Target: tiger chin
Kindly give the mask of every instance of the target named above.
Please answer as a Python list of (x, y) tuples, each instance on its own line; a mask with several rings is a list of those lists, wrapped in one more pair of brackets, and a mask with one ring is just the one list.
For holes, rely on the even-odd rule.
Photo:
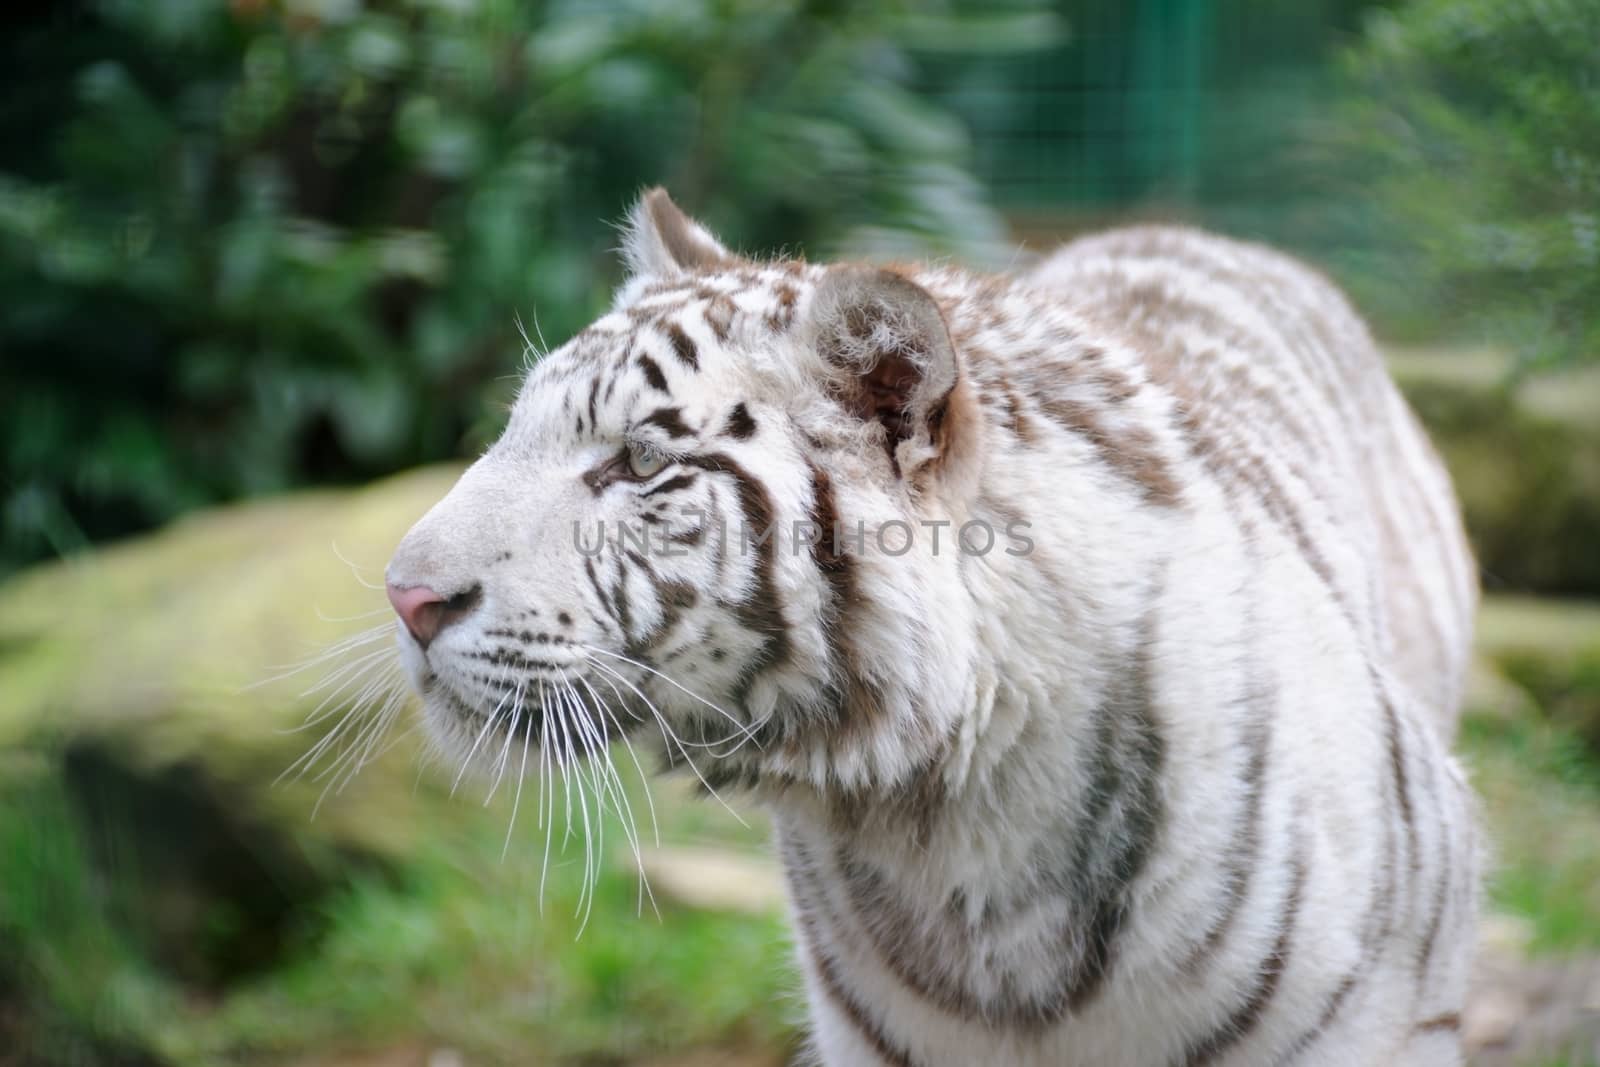
[(740, 788), (771, 810), (809, 1003), (813, 1057), (827, 1065), (1456, 1064), (1478, 897), (1478, 850), (1470, 791), (1448, 751), (1470, 646), (1476, 582), (1448, 478), (1388, 376), (1363, 324), (1331, 283), (1274, 251), (1184, 229), (1138, 228), (1074, 241), (1023, 273), (987, 276), (949, 267), (759, 261), (734, 254), (655, 189), (633, 208), (624, 249), (629, 273), (609, 312), (531, 366), (503, 435), (401, 542), (386, 573), (404, 659), (435, 737), (461, 760), (504, 769), (511, 744), (565, 767), (624, 737), (713, 789)]

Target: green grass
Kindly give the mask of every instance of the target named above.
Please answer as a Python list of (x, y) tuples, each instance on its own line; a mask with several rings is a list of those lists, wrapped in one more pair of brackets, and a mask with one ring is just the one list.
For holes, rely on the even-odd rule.
[(172, 1014), (178, 998), (143, 962), (128, 936), (109, 919), (106, 905), (109, 888), (89, 863), (85, 841), (69, 807), (68, 798), (45, 761), (10, 751), (0, 763), (0, 855), (3, 859), (3, 889), (0, 893), (0, 1041), (9, 1040), (26, 1054), (20, 1063), (95, 1063), (143, 1045), (146, 1020)]
[(1600, 949), (1600, 758), (1573, 734), (1532, 715), (1508, 719), (1470, 714), (1464, 722), (1459, 748), (1479, 794), (1491, 848), (1489, 891), (1492, 906), (1525, 918), (1532, 924), (1534, 951), (1557, 952)]
[[(474, 796), (425, 807), (424, 845), (396, 867), (350, 876), (305, 919), (307, 933), (280, 965), (217, 996), (193, 997), (139, 957), (133, 931), (118, 928), (58, 780), (35, 766), (27, 777), (0, 773), (0, 847), (5, 848), (8, 891), (0, 905), (0, 938), (14, 950), (0, 957), (0, 1002), (8, 980), (29, 992), (22, 1038), (34, 1064), (100, 1062), (103, 1048), (144, 1049), (170, 1064), (279, 1063), (332, 1054), (418, 1045), (456, 1048), (474, 1063), (559, 1064), (624, 1063), (645, 1057), (708, 1047), (783, 1048), (801, 1011), (781, 916), (711, 913), (644, 899), (618, 824), (611, 820), (604, 835), (606, 856), (586, 924), (582, 909), (582, 833), (560, 846), (560, 822), (540, 909), (544, 838), (527, 794), (512, 843), (502, 860), (511, 803), (504, 794), (487, 808)], [(759, 818), (745, 828), (713, 803), (690, 800), (681, 788), (656, 784), (662, 841), (753, 848), (765, 833)]]
[(331, 903), (328, 916), (330, 934), (309, 954), (254, 986), (237, 992), (190, 1031), (191, 1053), (393, 1043), (398, 1024), (407, 1034), (459, 1049), (475, 1062), (527, 1062), (530, 1048), (551, 1063), (610, 1057), (625, 1058), (711, 1044), (773, 1044), (783, 1040), (793, 1005), (789, 990), (786, 938), (780, 918), (711, 914), (661, 905), (661, 917), (639, 901), (638, 882), (620, 854), (607, 859), (587, 922), (580, 933), (581, 860), (552, 864), (542, 912), (539, 905), (541, 849), (522, 846), (500, 861), (503, 826), (497, 819), (470, 819), (452, 836), (416, 857), (398, 883), (376, 878), (356, 883)]

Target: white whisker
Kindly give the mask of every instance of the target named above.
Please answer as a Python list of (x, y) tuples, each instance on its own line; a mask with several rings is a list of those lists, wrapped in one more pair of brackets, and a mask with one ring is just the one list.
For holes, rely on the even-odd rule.
[(385, 590), (385, 585), (371, 583), (362, 577), (359, 565), (347, 558), (340, 549), (336, 541), (331, 541), (330, 545), (336, 557), (347, 566), (356, 582), (367, 589), (381, 591)]
[(348, 764), (348, 772), (330, 777), (320, 794), (311, 814), (311, 819), (315, 819), (330, 792), (341, 793), (367, 763), (369, 755), (391, 725), (404, 704), (404, 692), (394, 692), (377, 715), (371, 719), (369, 725), (340, 759), (330, 766), (323, 774), (336, 770), (342, 765)]
[[(362, 721), (363, 713), (371, 709), (371, 701), (386, 687), (396, 685), (399, 679), (393, 676), (398, 667), (366, 682), (356, 700), (349, 703), (338, 722), (303, 754), (280, 773), (274, 784), (279, 784), (287, 777), (303, 777), (348, 732), (352, 725)], [(333, 700), (343, 692), (345, 686), (327, 699), (324, 705)], [(326, 717), (318, 712), (315, 722)]]
[(502, 707), (511, 696), (509, 690), (486, 719), (484, 725), (464, 758), (452, 784), (449, 795), (454, 797), (463, 779), (471, 765), (472, 760), (480, 744), (493, 727), (498, 719)]
[(519, 682), (511, 710), (512, 718), (506, 728), (504, 742), (493, 782), (484, 799), (483, 804), (486, 808), (497, 791), (508, 764), (511, 746), (521, 719), (523, 707), (523, 686)]
[(637, 687), (613, 669), (597, 661), (589, 660), (590, 665), (601, 672), (603, 677), (608, 676), (631, 690), (648, 708), (662, 733), (664, 742), (670, 755), (670, 744), (677, 744), (680, 755), (710, 796), (743, 826), (749, 826), (743, 819), (721, 796), (710, 784), (689, 754), (684, 744), (672, 730), (659, 710)]
[(539, 912), (543, 914), (544, 902), (555, 816), (555, 789), (554, 758), (550, 744), (551, 732), (548, 728), (551, 714), (542, 680), (540, 694), (542, 722), (546, 728), (542, 731), (540, 748), (541, 782), (540, 811), (545, 831), (545, 836), (539, 888)]
[[(382, 665), (376, 660), (380, 653), (374, 653), (339, 670), (339, 675), (343, 676), (332, 690), (328, 692), (297, 726), (280, 728), (274, 732), (285, 735), (301, 732), (317, 725), (346, 706), (358, 709), (368, 704), (382, 687), (399, 678), (401, 670), (399, 663), (392, 661)], [(360, 686), (355, 698), (345, 701), (345, 694), (354, 686)], [(373, 669), (379, 670), (375, 676), (363, 680), (363, 676)], [(302, 700), (323, 686), (299, 694)], [(328, 684), (334, 679), (330, 679), (321, 684)]]
[(577, 679), (589, 693), (597, 709), (612, 722), (635, 767), (644, 792), (651, 821), (653, 841), (658, 848), (660, 844), (659, 828), (654, 807), (649, 777), (643, 769), (632, 743), (617, 717), (586, 679), (580, 675)]
[(509, 819), (500, 861), (504, 862), (508, 853), (519, 809), (523, 787), (527, 772), (527, 761), (530, 742), (534, 727), (530, 710), (530, 721), (523, 733), (523, 746), (512, 811)]
[(274, 665), (267, 668), (270, 673), (257, 681), (241, 686), (237, 692), (249, 692), (284, 680), (326, 663), (360, 647), (393, 636), (392, 624), (384, 623), (364, 630), (333, 643), (307, 659), (298, 663)]
[[(659, 912), (645, 872), (635, 813), (626, 793), (620, 774), (611, 756), (611, 745), (602, 749), (607, 777), (606, 786), (616, 802), (624, 833), (634, 857), (639, 880), (637, 912), (642, 915), (644, 899), (648, 895), (653, 911)], [(659, 830), (648, 780), (645, 776), (631, 744), (617, 719), (589, 683), (580, 675), (578, 680), (590, 694), (603, 729), (605, 720), (609, 718), (630, 755), (639, 774), (649, 810), (655, 843), (659, 848)], [(566, 685), (575, 699), (578, 695), (569, 681)]]
[(738, 731), (753, 739), (753, 726), (747, 725), (734, 715), (708, 699), (690, 689), (663, 672), (622, 654), (591, 646), (581, 646), (585, 652), (590, 652), (618, 659), (657, 676), (693, 699), (710, 708), (733, 724)]

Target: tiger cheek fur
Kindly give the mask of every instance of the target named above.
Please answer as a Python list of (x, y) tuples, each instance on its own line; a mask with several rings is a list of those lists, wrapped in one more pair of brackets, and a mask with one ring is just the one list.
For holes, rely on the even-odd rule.
[(627, 734), (715, 788), (741, 786), (771, 809), (811, 1011), (814, 1058), (824, 1065), (1459, 1064), (1459, 1016), (1476, 925), (1478, 850), (1470, 792), (1448, 751), (1469, 648), (1476, 582), (1448, 480), (1346, 300), (1314, 272), (1269, 250), (1181, 229), (1132, 229), (1072, 243), (1026, 274), (751, 261), (732, 254), (656, 189), (634, 208), (625, 251), (632, 274), (609, 313), (531, 368), (505, 435), (400, 544), (389, 571), (392, 588), (424, 591), (434, 615), (401, 627), (401, 646), (437, 740), (470, 762), (484, 735), (518, 734), (571, 761)]

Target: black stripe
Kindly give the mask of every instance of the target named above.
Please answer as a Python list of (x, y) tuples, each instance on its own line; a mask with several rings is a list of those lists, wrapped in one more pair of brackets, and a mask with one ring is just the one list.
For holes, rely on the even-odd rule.
[(649, 356), (641, 353), (637, 357), (637, 362), (645, 377), (648, 384), (656, 391), (670, 395), (667, 379), (658, 364)]
[(626, 587), (628, 576), (626, 568), (619, 559), (617, 566), (618, 576), (612, 592), (615, 609), (615, 615), (624, 637), (631, 645), (631, 638), (629, 634), (631, 623), (631, 614)]
[(1338, 1015), (1349, 996), (1363, 976), (1359, 969), (1344, 977), (1327, 1000), (1323, 1011), (1316, 1024), (1298, 1038), (1290, 1047), (1284, 1058), (1283, 1062), (1291, 1062), (1302, 1052), (1320, 1039)]
[(641, 425), (657, 426), (670, 437), (676, 438), (693, 436), (693, 431), (683, 422), (680, 408), (659, 408), (643, 419)]
[(1420, 845), (1410, 792), (1410, 781), (1407, 769), (1407, 755), (1401, 733), (1402, 727), (1399, 715), (1381, 679), (1374, 674), (1374, 685), (1383, 715), (1385, 735), (1401, 823), (1406, 835), (1407, 868), (1412, 880), (1405, 888), (1409, 895), (1421, 870)]
[(695, 472), (676, 475), (645, 491), (642, 495), (646, 497), (664, 493), (675, 492), (690, 487), (696, 482), (698, 476)]
[[(618, 621), (609, 598), (601, 584), (592, 558), (585, 556), (584, 561), (585, 574), (604, 612), (614, 621)], [(625, 630), (622, 636), (626, 639)]]
[[(1276, 694), (1266, 681), (1258, 681), (1246, 697), (1245, 712), (1248, 718), (1242, 732), (1247, 754), (1243, 773), (1244, 797), (1224, 862), (1222, 909), (1196, 948), (1184, 962), (1183, 969), (1193, 977), (1220, 947), (1245, 902), (1251, 874), (1258, 861), (1262, 846), (1262, 805), (1266, 767), (1272, 732), (1271, 726)], [(1261, 672), (1265, 666), (1257, 662), (1255, 669)]]
[(843, 552), (835, 533), (840, 532), (836, 501), (829, 476), (824, 469), (808, 458), (812, 488), (810, 519), (819, 535), (810, 545), (812, 560), (830, 586), (833, 602), (832, 616), (836, 620), (853, 605), (856, 597), (855, 571), (852, 559)]
[(660, 621), (630, 640), (628, 654), (636, 658), (644, 659), (653, 651), (680, 621), (684, 612), (692, 609), (698, 603), (698, 594), (694, 586), (677, 580), (662, 578), (640, 552), (630, 548), (625, 551), (626, 558), (645, 574), (655, 593), (661, 616)]
[[(1439, 757), (1423, 758), (1428, 774), (1428, 808), (1437, 816), (1431, 821), (1439, 836), (1437, 882), (1429, 903), (1429, 916), (1417, 954), (1416, 977), (1424, 992), (1447, 906), (1453, 871), (1453, 855), (1451, 828), (1446, 821), (1443, 798), (1439, 795), (1441, 772)], [(1421, 743), (1429, 744), (1424, 738)]]
[(726, 434), (734, 438), (740, 440), (748, 439), (757, 432), (757, 424), (749, 412), (745, 404), (741, 402), (735, 405), (728, 414)]
[(894, 1067), (915, 1067), (915, 1062), (905, 1049), (892, 1042), (879, 1025), (873, 1021), (866, 1009), (844, 986), (830, 958), (818, 948), (813, 950), (812, 959), (820, 981), (829, 997), (849, 1019), (864, 1040), (882, 1060)]
[(892, 1067), (918, 1067), (910, 1052), (892, 1040), (859, 1000), (846, 987), (833, 960), (823, 948), (818, 911), (831, 913), (823, 899), (817, 873), (807, 851), (801, 844), (786, 837), (780, 843), (793, 894), (801, 942), (813, 966), (825, 994), (851, 1023), (861, 1038), (879, 1058)]
[(699, 370), (698, 354), (696, 345), (679, 324), (674, 323), (669, 326), (667, 333), (674, 353), (680, 361), (693, 370)]
[(1286, 966), (1309, 871), (1304, 842), (1300, 841), (1291, 863), (1291, 879), (1279, 923), (1279, 932), (1271, 949), (1258, 966), (1255, 981), (1248, 996), (1220, 1027), (1199, 1043), (1192, 1046), (1178, 1062), (1187, 1067), (1195, 1067), (1212, 1062), (1249, 1035), (1260, 1022), (1272, 1000)]
[[(1087, 832), (1080, 832), (1071, 867), (1075, 882), (1092, 876), (1097, 882), (1087, 948), (1066, 993), (1066, 1003), (1074, 1011), (1097, 993), (1113, 964), (1116, 939), (1131, 911), (1130, 888), (1148, 858), (1164, 820), (1160, 776), (1165, 760), (1165, 744), (1153, 717), (1152, 664), (1155, 612), (1161, 593), (1159, 582), (1149, 595), (1151, 611), (1141, 623), (1134, 663), (1119, 695), (1101, 705), (1097, 747), (1103, 758), (1095, 759), (1096, 774), (1082, 821)], [(1124, 814), (1121, 824), (1109, 816), (1114, 806)]]
[[(1361, 935), (1361, 956), (1329, 995), (1319, 1020), (1290, 1044), (1283, 1060), (1287, 1063), (1321, 1039), (1339, 1015), (1355, 989), (1375, 968), (1394, 928), (1399, 894), (1399, 835), (1394, 818), (1384, 818), (1384, 852), (1380, 876), (1374, 880)], [(1397, 807), (1405, 802), (1404, 775), (1401, 767), (1401, 774), (1389, 776)], [(1369, 674), (1374, 687), (1373, 699), (1382, 699), (1380, 678), (1375, 671)]]
[(750, 661), (744, 676), (732, 695), (736, 704), (743, 704), (753, 683), (765, 670), (788, 661), (791, 645), (789, 632), (776, 582), (776, 511), (771, 498), (761, 481), (733, 459), (720, 453), (686, 457), (681, 462), (707, 471), (727, 474), (734, 480), (744, 529), (749, 532), (751, 542), (740, 541), (739, 547), (756, 542), (755, 586), (750, 595), (735, 608), (736, 617), (748, 632), (760, 635), (762, 644)]

